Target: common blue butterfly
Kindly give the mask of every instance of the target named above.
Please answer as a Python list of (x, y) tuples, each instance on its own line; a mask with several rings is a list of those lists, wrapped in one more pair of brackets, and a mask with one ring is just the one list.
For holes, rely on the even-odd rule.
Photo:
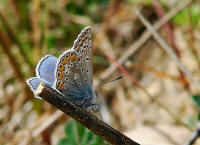
[[(31, 78), (26, 81), (31, 88), (34, 93), (41, 82), (43, 82), (46, 84), (62, 93), (63, 95), (89, 111), (96, 112), (99, 108), (96, 102), (98, 96), (93, 86), (93, 80), (92, 73), (93, 75), (92, 60), (92, 43), (91, 28), (87, 26), (78, 36), (74, 43), (73, 47), (70, 49), (65, 51), (57, 58), (51, 55), (47, 55), (41, 59), (37, 65), (36, 70), (36, 77)], [(34, 95), (37, 97), (39, 96)]]

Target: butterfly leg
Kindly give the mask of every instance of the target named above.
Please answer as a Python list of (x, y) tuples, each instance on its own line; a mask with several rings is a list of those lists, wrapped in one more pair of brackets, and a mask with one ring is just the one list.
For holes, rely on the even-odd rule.
[(80, 106), (84, 108), (86, 106), (88, 98), (87, 100), (87, 97), (84, 97), (80, 104)]
[(102, 120), (103, 120), (100, 112), (99, 106), (96, 104), (91, 104), (93, 105), (87, 106), (87, 111), (98, 118)]
[(80, 104), (81, 107), (86, 108), (87, 104), (88, 104), (88, 100), (89, 100), (91, 99), (86, 96), (84, 96), (84, 97)]
[(81, 103), (81, 107), (86, 108), (87, 111), (98, 118), (102, 120), (102, 115), (101, 117), (99, 106), (96, 104), (91, 104), (88, 106), (87, 107), (87, 103), (89, 99), (90, 98), (85, 97), (84, 98)]

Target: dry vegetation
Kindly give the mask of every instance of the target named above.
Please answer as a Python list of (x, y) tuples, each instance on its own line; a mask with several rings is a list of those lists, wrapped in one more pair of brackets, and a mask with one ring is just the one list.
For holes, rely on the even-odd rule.
[[(64, 136), (64, 125), (70, 118), (42, 100), (35, 99), (32, 93), (25, 82), (26, 79), (35, 76), (34, 69), (39, 59), (46, 54), (51, 54), (58, 57), (63, 51), (71, 47), (78, 33), (86, 26), (91, 26), (93, 33), (93, 56), (94, 78), (95, 86), (113, 79), (123, 74), (124, 78), (118, 81), (106, 84), (98, 87), (98, 91), (102, 98), (101, 105), (104, 121), (129, 136), (139, 143), (149, 145), (179, 145), (186, 144), (191, 135), (196, 129), (198, 122), (198, 107), (193, 101), (192, 96), (196, 95), (200, 95), (200, 60), (199, 56), (200, 36), (200, 6), (199, 1), (185, 0), (181, 1), (135, 0), (127, 0), (123, 1), (117, 0), (98, 0), (94, 1), (68, 0), (47, 1), (35, 0), (29, 1), (23, 0), (19, 1), (15, 0), (0, 0), (0, 7), (0, 106), (0, 145), (21, 145), (40, 144), (44, 145), (57, 144), (58, 140)], [(175, 60), (159, 45), (158, 40), (153, 38), (151, 33), (142, 22), (135, 12), (136, 8), (140, 9), (143, 14), (159, 33), (160, 37), (166, 41), (173, 50), (173, 54), (179, 59)], [(191, 75), (184, 72), (177, 64), (177, 62), (182, 64)], [(200, 144), (197, 139), (195, 145)]]

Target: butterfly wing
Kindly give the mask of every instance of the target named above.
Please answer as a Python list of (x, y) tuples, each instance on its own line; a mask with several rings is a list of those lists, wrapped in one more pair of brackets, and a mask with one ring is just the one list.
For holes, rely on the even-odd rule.
[[(91, 40), (91, 32), (89, 27), (85, 29), (78, 35), (78, 36), (74, 43), (74, 46), (70, 49), (66, 51), (59, 57), (56, 68), (55, 73), (55, 80), (54, 87), (66, 96), (70, 98), (79, 104), (83, 101), (85, 97), (90, 99), (93, 95), (92, 74), (92, 65), (91, 61), (92, 51), (92, 46), (90, 41), (89, 40), (89, 36)], [(82, 43), (82, 45), (77, 45), (78, 43)], [(89, 46), (90, 48), (91, 50), (89, 50)]]
[(42, 79), (47, 81), (48, 82), (53, 84), (55, 80), (54, 73), (56, 66), (57, 60), (58, 60), (55, 56), (47, 55), (41, 59), (38, 63), (36, 69), (36, 73), (37, 77), (38, 77)]
[(35, 93), (36, 90), (41, 82), (42, 82), (50, 86), (51, 87), (52, 87), (55, 80), (54, 74), (55, 66), (56, 68), (57, 59), (56, 57), (49, 55), (47, 55), (41, 59), (38, 63), (35, 72), (36, 70), (36, 76), (38, 77), (29, 78), (31, 79), (26, 80), (26, 82), (34, 93), (35, 97), (39, 98), (41, 97), (36, 96)]
[(84, 71), (81, 73), (83, 74), (85, 78), (87, 78), (91, 85), (93, 84), (93, 80), (92, 78), (93, 74), (92, 59), (92, 42), (91, 29), (90, 27), (86, 27), (85, 29), (81, 31), (81, 32), (78, 36), (76, 40), (74, 41), (74, 45), (73, 47), (75, 51), (76, 51), (78, 55), (81, 59), (80, 65), (83, 67)]
[(35, 95), (35, 91), (36, 91), (40, 83), (42, 82), (46, 84), (51, 87), (53, 86), (53, 83), (50, 83), (42, 79), (37, 77), (32, 77), (34, 78), (31, 78), (27, 80), (26, 81), (26, 82), (34, 93), (34, 96), (37, 98), (41, 98), (39, 96)]

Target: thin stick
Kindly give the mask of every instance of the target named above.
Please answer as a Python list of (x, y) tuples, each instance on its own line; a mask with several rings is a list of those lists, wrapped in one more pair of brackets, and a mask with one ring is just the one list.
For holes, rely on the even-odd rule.
[(174, 61), (174, 62), (177, 66), (187, 77), (191, 82), (192, 83), (198, 88), (196, 89), (200, 89), (200, 87), (199, 83), (198, 83), (194, 80), (192, 75), (179, 60), (177, 56), (174, 52), (172, 48), (162, 39), (153, 27), (140, 12), (140, 11), (136, 9), (136, 13), (137, 15), (144, 24), (152, 34), (157, 42), (158, 42), (167, 53)]
[(69, 98), (68, 100), (65, 96), (65, 99), (63, 99), (64, 97), (62, 94), (48, 86), (43, 83), (41, 83), (37, 89), (36, 91), (36, 95), (37, 95), (43, 98), (43, 99), (51, 104), (60, 110), (61, 110), (66, 114), (70, 116), (74, 119), (79, 122), (85, 126), (93, 132), (108, 142), (115, 145), (123, 145), (121, 144), (130, 145), (140, 145), (118, 131), (114, 129), (101, 120), (99, 120), (99, 119), (77, 105), (73, 103)]
[[(167, 38), (169, 39), (169, 43), (170, 45), (173, 49), (178, 58), (180, 59), (181, 57), (182, 56), (180, 51), (176, 44), (174, 35), (174, 31), (172, 27), (170, 22), (167, 22), (164, 26), (167, 37), (168, 36)], [(159, 0), (153, 0), (153, 4), (155, 11), (159, 18), (162, 18), (165, 13), (165, 11), (161, 5), (158, 1)], [(189, 82), (186, 78), (183, 72), (179, 69), (180, 76), (179, 77), (184, 86), (184, 89), (185, 87), (188, 91), (189, 89)]]
[[(147, 31), (144, 32), (144, 33), (136, 42), (131, 45), (129, 49), (128, 48), (126, 52), (122, 53), (124, 54), (116, 61), (120, 64), (122, 64), (125, 60), (136, 52), (152, 35), (151, 32)], [(171, 10), (158, 21), (154, 26), (155, 30), (157, 30), (159, 29), (166, 23), (174, 16), (180, 11), (193, 2), (195, 0), (185, 0), (176, 6), (176, 7)], [(114, 64), (112, 64), (100, 75), (100, 79), (104, 80), (110, 76), (117, 68), (118, 67)]]
[[(25, 48), (17, 34), (9, 22), (6, 15), (2, 9), (0, 9), (0, 22), (1, 20), (11, 40), (18, 46), (19, 50), (22, 55), (24, 59), (27, 63), (31, 69), (32, 69), (34, 65), (32, 61), (28, 56), (25, 51), (26, 48)], [(31, 71), (34, 72), (34, 70)]]
[(200, 124), (198, 124), (196, 130), (195, 130), (190, 138), (184, 145), (193, 145), (198, 138), (199, 136), (200, 138)]
[(0, 43), (2, 46), (3, 51), (4, 51), (8, 58), (10, 62), (10, 63), (12, 66), (15, 73), (15, 74), (20, 81), (24, 83), (22, 84), (25, 84), (24, 79), (23, 73), (22, 73), (20, 68), (19, 66), (18, 59), (17, 61), (13, 55), (12, 56), (10, 42), (8, 38), (3, 31), (0, 30)]
[(32, 135), (33, 137), (37, 137), (46, 129), (51, 125), (59, 118), (64, 114), (58, 110), (55, 112), (44, 121), (39, 127), (34, 130), (33, 129)]
[[(192, 130), (189, 125), (186, 124), (177, 117), (177, 115), (176, 115), (165, 106), (160, 103), (161, 102), (159, 102), (155, 100), (159, 97), (151, 95), (144, 86), (139, 83), (131, 74), (127, 71), (126, 70), (123, 66), (117, 63), (114, 59), (115, 58), (113, 58), (109, 56), (107, 56), (109, 60), (110, 59), (115, 65), (116, 63), (116, 65), (121, 72), (129, 78), (132, 83), (133, 81), (133, 84), (142, 90), (143, 90), (144, 93), (148, 96), (149, 96), (150, 99), (152, 103), (155, 102), (158, 106), (164, 110), (176, 121), (180, 124), (187, 128), (187, 129), (191, 131)], [(147, 106), (144, 110), (144, 111), (147, 110)]]

